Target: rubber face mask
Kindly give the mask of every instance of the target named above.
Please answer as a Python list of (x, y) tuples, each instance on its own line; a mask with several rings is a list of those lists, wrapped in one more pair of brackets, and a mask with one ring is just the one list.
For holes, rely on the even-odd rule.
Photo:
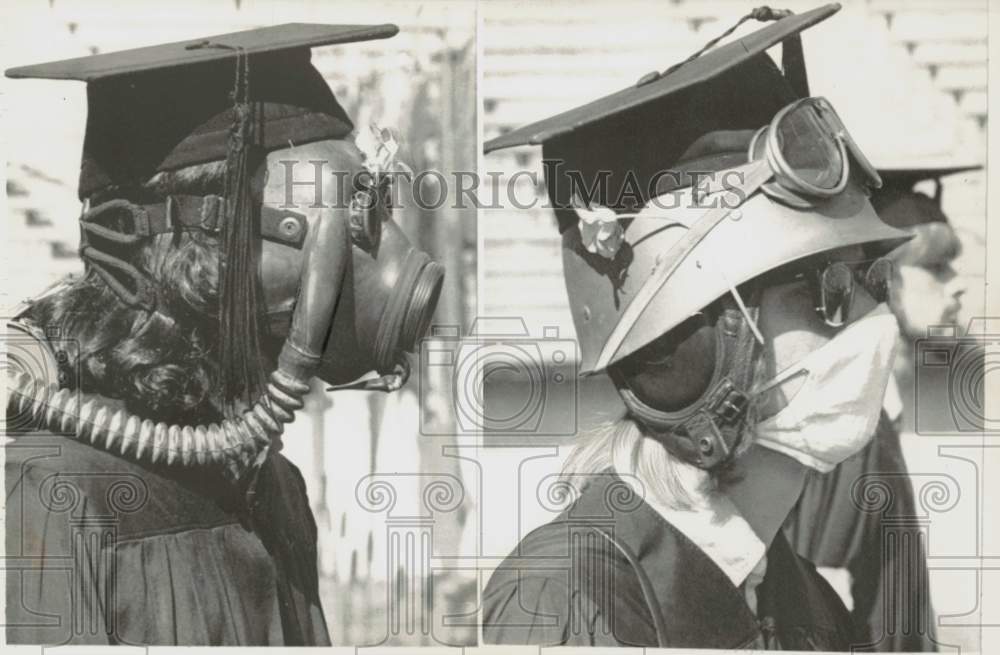
[(828, 342), (760, 387), (756, 394), (763, 393), (797, 376), (807, 376), (799, 390), (778, 413), (757, 424), (755, 442), (764, 447), (783, 453), (808, 467), (825, 473), (832, 470), (840, 463), (863, 449), (873, 437), (891, 372), (899, 331), (896, 319), (882, 304), (875, 310), (849, 325)]
[[(262, 211), (262, 234), (293, 235), (297, 240), (263, 239), (261, 270), (271, 335), (279, 340), (298, 339), (294, 351), (309, 351), (310, 374), (335, 387), (390, 391), (400, 388), (410, 374), (407, 353), (415, 352), (430, 323), (441, 292), (444, 269), (412, 244), (392, 218), (387, 199), (371, 187), (350, 185), (362, 178), (361, 154), (352, 142), (327, 140), (269, 155), (269, 169)], [(306, 171), (318, 170), (323, 184), (306, 184), (286, 191), (293, 164)], [(317, 193), (323, 193), (321, 207), (311, 207)]]

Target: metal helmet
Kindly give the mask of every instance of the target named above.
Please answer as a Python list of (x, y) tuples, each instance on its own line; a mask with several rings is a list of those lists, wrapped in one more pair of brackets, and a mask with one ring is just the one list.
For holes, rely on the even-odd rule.
[(563, 235), (563, 262), (568, 294), (582, 353), (582, 372), (589, 373), (600, 371), (630, 355), (728, 293), (729, 289), (798, 259), (847, 246), (868, 244), (888, 251), (908, 238), (905, 234), (883, 223), (877, 216), (862, 185), (853, 179), (843, 193), (808, 210), (791, 208), (759, 192), (748, 199), (703, 238), (645, 305), (628, 313), (632, 301), (660, 260), (688, 231), (705, 210), (692, 205), (690, 188), (673, 195), (680, 208), (642, 212), (624, 228), (622, 248), (614, 259), (599, 262), (581, 241), (581, 230), (569, 229)]

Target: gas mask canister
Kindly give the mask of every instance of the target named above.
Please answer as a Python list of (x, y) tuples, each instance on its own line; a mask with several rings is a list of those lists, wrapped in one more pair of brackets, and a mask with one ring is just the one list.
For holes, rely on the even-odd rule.
[(773, 389), (797, 376), (805, 376), (805, 381), (785, 407), (772, 416), (757, 424), (755, 443), (789, 456), (806, 466), (825, 473), (864, 448), (873, 437), (891, 372), (899, 331), (895, 317), (882, 304), (860, 319), (850, 324), (829, 341), (758, 388), (756, 393), (761, 394)]

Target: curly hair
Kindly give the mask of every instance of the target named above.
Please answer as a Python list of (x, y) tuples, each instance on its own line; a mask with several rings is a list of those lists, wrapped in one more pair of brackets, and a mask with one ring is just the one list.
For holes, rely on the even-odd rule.
[[(150, 276), (158, 287), (159, 301), (155, 312), (126, 306), (94, 271), (66, 280), (58, 291), (33, 300), (25, 314), (26, 318), (64, 338), (56, 346), (65, 353), (64, 365), (77, 375), (68, 375), (84, 391), (123, 401), (128, 410), (149, 419), (166, 422), (215, 420), (220, 406), (218, 358), (218, 238), (197, 230), (151, 237), (134, 255), (131, 262)], [(224, 162), (214, 162), (156, 175), (128, 197), (132, 201), (149, 202), (164, 199), (167, 194), (221, 193), (224, 180)], [(120, 190), (108, 190), (90, 199), (93, 204), (125, 194)]]

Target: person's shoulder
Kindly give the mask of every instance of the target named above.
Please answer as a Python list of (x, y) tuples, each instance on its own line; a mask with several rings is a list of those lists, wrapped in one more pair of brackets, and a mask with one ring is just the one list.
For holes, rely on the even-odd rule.
[(571, 556), (571, 548), (569, 530), (565, 523), (557, 519), (536, 528), (520, 540), (512, 551), (508, 554), (497, 568), (487, 587), (501, 583), (504, 579), (512, 576), (521, 581), (549, 580), (554, 583), (565, 582), (564, 571), (555, 564)]
[(87, 475), (105, 472), (125, 472), (137, 469), (138, 465), (99, 448), (81, 442), (69, 435), (62, 435), (47, 431), (34, 431), (16, 434), (4, 444), (5, 464), (8, 476), (13, 474), (18, 478), (36, 479), (45, 478), (54, 473)]
[(270, 469), (272, 474), (281, 477), (287, 483), (305, 490), (305, 480), (300, 468), (290, 459), (279, 452), (272, 452), (267, 459), (267, 464)]
[[(300, 469), (293, 461), (273, 449), (268, 455), (255, 477), (256, 496), (261, 503), (269, 501), (273, 504), (283, 505), (285, 512), (291, 511), (300, 512), (309, 508), (308, 491), (305, 479)], [(261, 498), (261, 494), (266, 494), (267, 498)]]
[(308, 548), (302, 556), (314, 559), (318, 532), (308, 495), (308, 490), (304, 477), (298, 467), (289, 459), (278, 452), (271, 451), (254, 477), (251, 506), (262, 537), (266, 541), (273, 539), (284, 541), (291, 535), (297, 535), (296, 548)]
[(642, 604), (633, 572), (624, 558), (597, 526), (569, 521), (562, 517), (533, 530), (526, 536), (495, 570), (483, 593), (484, 638), (491, 643), (554, 645), (583, 645), (627, 643), (628, 635), (617, 635), (621, 623), (638, 617), (639, 611), (623, 612), (627, 604), (634, 610)]
[(557, 521), (538, 527), (523, 538), (493, 573), (483, 592), (482, 600), (483, 610), (484, 638), (488, 643), (509, 644), (561, 645), (566, 643), (571, 619), (571, 589), (568, 560), (569, 547), (564, 536), (565, 531)]
[(24, 509), (24, 519), (50, 520), (46, 516), (65, 515), (68, 521), (104, 517), (115, 521), (119, 538), (126, 539), (150, 534), (212, 527), (237, 522), (236, 518), (226, 507), (229, 500), (222, 480), (217, 484), (206, 483), (206, 476), (187, 472), (177, 475), (151, 468), (71, 437), (45, 432), (33, 432), (19, 435), (4, 445), (7, 499), (15, 498)]
[(554, 522), (535, 529), (519, 542), (494, 571), (484, 591), (484, 605), (493, 604), (503, 596), (515, 589), (521, 597), (542, 598), (566, 598), (570, 588), (568, 560), (571, 550), (561, 526)]

